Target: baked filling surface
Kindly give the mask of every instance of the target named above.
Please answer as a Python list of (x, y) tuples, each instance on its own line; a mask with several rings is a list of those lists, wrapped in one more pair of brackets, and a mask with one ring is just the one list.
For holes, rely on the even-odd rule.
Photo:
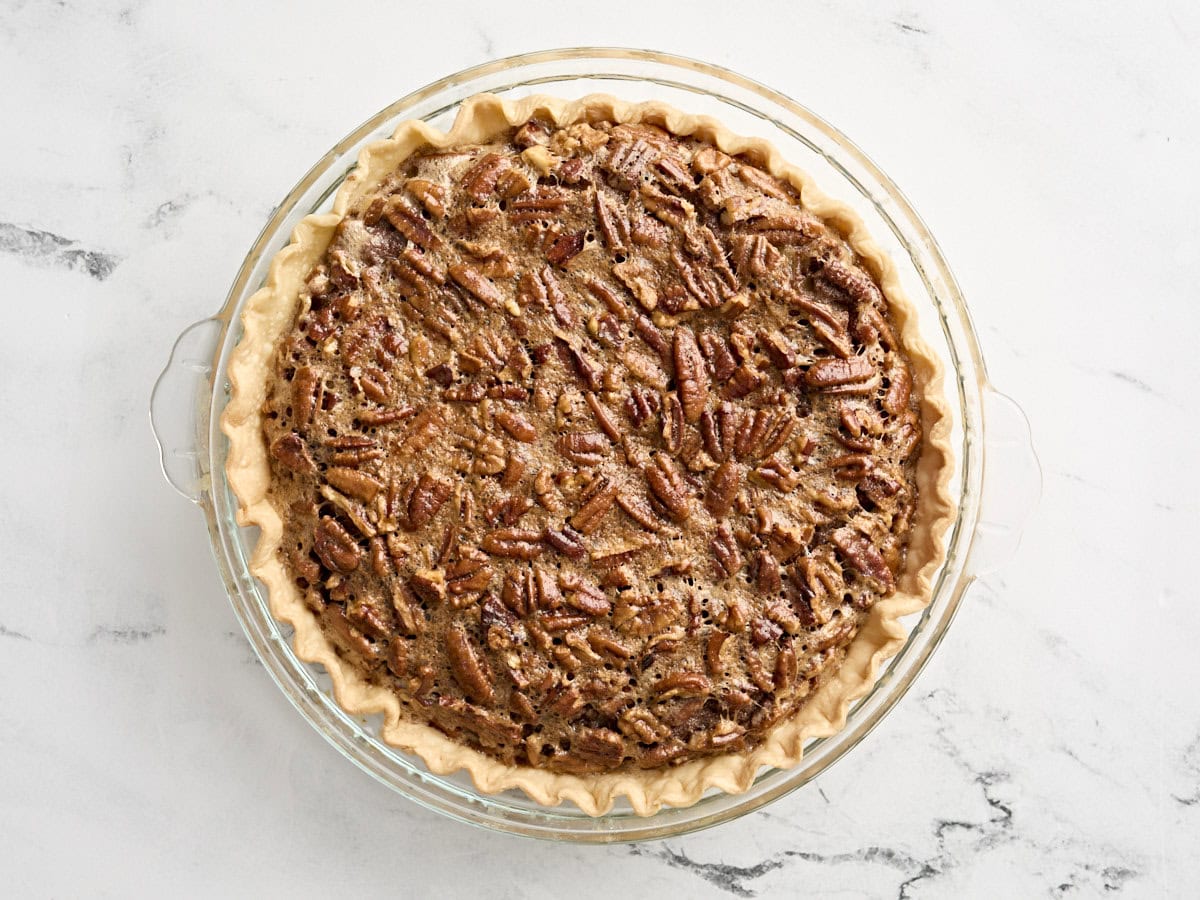
[(920, 392), (877, 279), (839, 231), (805, 209), (793, 184), (700, 138), (594, 117), (561, 127), (540, 117), (480, 143), (420, 149), (348, 209), (302, 288), (294, 321), (278, 343), (265, 386), (262, 425), (270, 460), (270, 500), (283, 520), (278, 559), (342, 659), (367, 681), (396, 695), (404, 719), (426, 724), (504, 764), (579, 775), (665, 766), (753, 749), (835, 673), (875, 603), (896, 591), (918, 502), (916, 464), (922, 448)]

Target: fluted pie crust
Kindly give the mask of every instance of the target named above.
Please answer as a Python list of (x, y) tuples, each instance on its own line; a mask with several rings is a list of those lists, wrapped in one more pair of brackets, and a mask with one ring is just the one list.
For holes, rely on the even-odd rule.
[[(261, 535), (249, 568), (267, 588), (273, 617), (293, 626), (296, 656), (328, 670), (337, 702), (352, 715), (382, 715), (381, 739), (420, 757), (431, 772), (443, 775), (466, 769), (480, 791), (491, 794), (517, 787), (538, 803), (550, 806), (569, 800), (590, 816), (604, 815), (623, 796), (639, 815), (652, 815), (664, 805), (688, 806), (713, 787), (733, 794), (747, 791), (761, 767), (789, 768), (799, 763), (805, 742), (843, 729), (850, 704), (870, 691), (881, 663), (899, 651), (908, 634), (898, 619), (930, 603), (933, 578), (945, 558), (944, 537), (955, 513), (949, 486), (955, 464), (949, 441), (951, 428), (940, 363), (924, 343), (893, 264), (868, 235), (862, 222), (850, 208), (821, 194), (804, 173), (787, 164), (767, 141), (735, 135), (711, 118), (685, 114), (658, 102), (631, 104), (599, 94), (572, 101), (538, 96), (511, 102), (483, 94), (465, 102), (451, 130), (445, 134), (419, 121), (402, 122), (392, 137), (367, 146), (337, 195), (331, 213), (308, 216), (297, 225), (290, 243), (272, 260), (266, 285), (248, 300), (242, 319), (244, 333), (227, 367), (233, 392), (221, 422), (230, 443), (226, 469), (230, 484), (240, 502), (239, 525), (259, 527)], [(804, 208), (824, 221), (846, 241), (882, 288), (914, 377), (924, 437), (915, 475), (919, 498), (909, 537), (906, 569), (898, 576), (896, 592), (874, 604), (839, 668), (796, 713), (776, 724), (754, 750), (697, 759), (659, 769), (621, 769), (605, 774), (576, 775), (505, 763), (452, 739), (431, 726), (406, 720), (399, 699), (387, 688), (368, 683), (358, 670), (339, 656), (308, 607), (280, 555), (284, 523), (268, 497), (273, 478), (263, 428), (263, 406), (278, 344), (293, 324), (308, 274), (322, 257), (341, 219), (419, 149), (483, 143), (536, 117), (562, 126), (585, 120), (654, 124), (678, 136), (696, 136), (731, 155), (743, 154), (761, 168), (792, 185), (801, 195)]]

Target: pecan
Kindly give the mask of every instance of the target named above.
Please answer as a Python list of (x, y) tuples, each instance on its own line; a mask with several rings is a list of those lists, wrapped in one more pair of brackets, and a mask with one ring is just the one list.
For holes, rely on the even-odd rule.
[(594, 210), (602, 239), (606, 247), (611, 254), (622, 254), (627, 251), (630, 240), (630, 226), (628, 220), (620, 210), (597, 190), (594, 197)]
[(559, 213), (567, 204), (567, 195), (562, 191), (541, 186), (533, 193), (508, 203), (507, 212), (509, 221), (515, 223), (542, 221), (549, 221), (557, 218)]
[(469, 698), (481, 704), (490, 705), (495, 699), (492, 674), (487, 670), (482, 654), (476, 650), (471, 641), (461, 626), (455, 625), (446, 630), (445, 646), (451, 674), (460, 687)]
[(319, 375), (316, 370), (308, 366), (300, 366), (296, 370), (292, 380), (292, 405), (295, 424), (300, 428), (305, 428), (312, 422), (313, 414), (319, 405), (322, 393)]
[(596, 529), (615, 502), (618, 487), (606, 478), (599, 478), (599, 488), (576, 513), (570, 520), (571, 526), (583, 535), (591, 534)]
[(579, 575), (572, 573), (564, 573), (559, 580), (562, 588), (566, 594), (568, 604), (573, 607), (593, 617), (607, 615), (612, 609), (611, 602), (602, 590), (587, 582)]
[(765, 409), (759, 409), (752, 412), (748, 412), (743, 416), (734, 441), (734, 454), (739, 460), (756, 454), (762, 444), (773, 420), (773, 413)]
[(883, 299), (879, 289), (868, 275), (855, 267), (847, 266), (835, 260), (831, 260), (824, 263), (817, 275), (819, 280), (857, 305), (864, 306), (882, 306)]
[(741, 364), (733, 371), (721, 392), (723, 397), (727, 399), (737, 399), (745, 397), (759, 388), (764, 382), (765, 378), (751, 366), (746, 364)]
[(598, 398), (593, 392), (586, 392), (585, 397), (588, 406), (604, 434), (612, 441), (619, 441), (621, 437), (621, 430), (615, 418), (611, 412)]
[(683, 671), (673, 673), (661, 679), (650, 688), (658, 700), (665, 700), (677, 696), (702, 696), (712, 693), (712, 684), (709, 678), (702, 672), (695, 672)]
[(519, 127), (513, 137), (514, 145), (523, 148), (540, 145), (546, 145), (549, 141), (549, 126), (539, 120), (532, 120)]
[(445, 571), (446, 589), (450, 597), (467, 598), (480, 594), (488, 588), (495, 573), (485, 559), (471, 557), (459, 561), (448, 566)]
[(750, 640), (756, 646), (761, 646), (777, 640), (783, 633), (783, 629), (774, 622), (765, 617), (759, 617), (750, 622)]
[(878, 550), (867, 537), (850, 527), (843, 527), (833, 532), (831, 539), (833, 543), (852, 567), (862, 575), (875, 581), (886, 591), (890, 591), (894, 584), (894, 578), (890, 569)]
[(494, 596), (489, 596), (480, 606), (480, 624), (484, 642), (490, 649), (499, 650), (510, 648), (524, 635), (524, 629), (511, 611)]
[(325, 473), (325, 479), (332, 487), (366, 503), (370, 503), (383, 488), (384, 484), (376, 478), (357, 469), (340, 467), (331, 467)]
[(464, 192), (477, 203), (484, 203), (494, 194), (499, 177), (511, 167), (511, 162), (507, 157), (494, 153), (488, 153), (476, 162), (461, 178), (460, 185)]
[(447, 363), (442, 363), (427, 369), (424, 373), (425, 377), (446, 388), (453, 383), (455, 376), (453, 369)]
[(321, 620), (323, 628), (337, 644), (360, 657), (370, 665), (376, 664), (382, 656), (382, 649), (371, 641), (360, 631), (350, 623), (341, 607), (334, 605), (329, 605), (321, 612)]
[(662, 523), (655, 514), (653, 508), (643, 498), (626, 493), (619, 493), (616, 500), (621, 509), (646, 530), (656, 532), (661, 528)]
[(545, 539), (554, 549), (573, 559), (582, 557), (586, 552), (586, 547), (583, 541), (583, 536), (570, 527), (565, 526), (560, 530), (546, 529)]
[(522, 306), (533, 304), (549, 310), (562, 328), (573, 329), (578, 326), (578, 319), (573, 308), (567, 299), (556, 276), (550, 266), (544, 266), (536, 272), (528, 272), (523, 275), (518, 286), (518, 304)]
[(574, 370), (586, 388), (590, 391), (599, 391), (603, 385), (603, 368), (597, 365), (585, 352), (578, 348), (568, 344), (567, 351)]
[(630, 391), (625, 401), (625, 409), (635, 427), (641, 427), (648, 419), (652, 415), (658, 411), (660, 403), (657, 394), (642, 388), (634, 386)]
[[(363, 410), (358, 414), (357, 421), (365, 428), (387, 426), (410, 418), (416, 414), (415, 408), (408, 406), (384, 410)], [(331, 461), (340, 464), (347, 464), (343, 461), (332, 457)]]
[(335, 466), (344, 466), (352, 468), (357, 468), (368, 462), (382, 457), (384, 452), (373, 439), (364, 436), (348, 435), (328, 440), (327, 445), (332, 451), (328, 458), (330, 463)]
[(736, 432), (737, 414), (732, 404), (723, 401), (715, 412), (707, 410), (701, 416), (701, 431), (705, 448), (714, 461), (721, 462), (726, 460), (730, 455)]
[[(426, 210), (438, 218), (445, 216), (446, 212), (446, 200), (445, 191), (442, 186), (424, 179), (414, 178), (408, 180), (405, 186), (408, 191), (413, 194)], [(382, 213), (382, 206), (379, 212)]]
[(556, 448), (560, 454), (578, 465), (591, 466), (598, 465), (608, 453), (609, 444), (604, 435), (598, 432), (570, 432), (559, 437), (556, 442)]
[(312, 559), (308, 553), (297, 548), (290, 551), (289, 556), (293, 569), (298, 576), (308, 582), (313, 583), (320, 578), (320, 566)]
[(705, 507), (714, 518), (722, 519), (727, 516), (740, 489), (743, 475), (741, 467), (732, 461), (724, 461), (712, 474), (704, 500)]
[(549, 263), (556, 265), (564, 265), (583, 250), (586, 232), (582, 230), (561, 235), (556, 239), (547, 252), (547, 259)]
[(539, 530), (508, 528), (491, 532), (482, 539), (480, 546), (484, 551), (497, 556), (530, 560), (540, 555), (544, 548), (542, 544), (543, 532)]
[(831, 458), (826, 462), (838, 479), (846, 481), (860, 482), (872, 471), (872, 462), (871, 457), (860, 454), (851, 454)]
[(508, 411), (501, 411), (495, 414), (495, 421), (510, 435), (516, 440), (526, 443), (531, 443), (537, 439), (537, 430), (528, 420), (518, 414)]
[(656, 308), (658, 304), (659, 294), (653, 282), (654, 272), (653, 266), (639, 258), (634, 258), (612, 265), (613, 273), (629, 290), (645, 309), (652, 310)]
[(287, 468), (299, 473), (311, 473), (316, 471), (316, 467), (310, 455), (305, 441), (296, 432), (292, 432), (279, 438), (271, 445), (270, 451), (271, 455)]
[(864, 357), (852, 356), (847, 359), (826, 359), (818, 362), (808, 369), (804, 376), (805, 383), (810, 387), (822, 390), (848, 385), (863, 384), (878, 374), (870, 361)]
[(383, 216), (396, 230), (411, 242), (427, 250), (440, 247), (442, 243), (441, 239), (431, 231), (421, 215), (413, 205), (403, 195), (395, 194), (384, 205)]
[(687, 422), (695, 424), (699, 420), (706, 406), (709, 388), (707, 371), (694, 334), (690, 328), (681, 325), (675, 328), (673, 351), (677, 389)]
[(792, 466), (778, 459), (773, 459), (754, 469), (754, 475), (760, 480), (768, 484), (783, 493), (789, 493), (794, 490), (800, 481), (800, 475), (792, 470)]
[(671, 345), (658, 327), (646, 315), (638, 315), (634, 321), (634, 330), (643, 341), (665, 362), (669, 361), (672, 356)]
[(652, 492), (663, 505), (674, 520), (678, 522), (686, 521), (691, 514), (690, 503), (687, 486), (678, 470), (668, 457), (659, 454), (643, 468), (643, 473)]
[(355, 540), (337, 520), (326, 516), (321, 519), (314, 532), (313, 541), (313, 550), (329, 570), (345, 575), (353, 572), (358, 566), (362, 556), (362, 551)]
[(772, 331), (760, 330), (757, 335), (773, 365), (780, 370), (787, 370), (798, 364), (798, 356), (795, 348), (789, 340), (779, 331)]
[(447, 481), (441, 480), (425, 472), (419, 479), (407, 504), (407, 530), (416, 530), (425, 526), (435, 517), (452, 492), (452, 485)]
[(782, 584), (779, 563), (769, 551), (763, 550), (757, 555), (754, 565), (754, 578), (756, 586), (761, 595), (776, 594), (781, 590)]
[(625, 660), (631, 658), (633, 654), (633, 650), (627, 646), (591, 629), (587, 636), (587, 640), (592, 649), (598, 653), (607, 654), (618, 659)]
[(737, 365), (724, 339), (714, 332), (706, 331), (701, 334), (699, 340), (702, 351), (707, 361), (714, 380), (719, 383), (726, 382), (733, 374)]
[(457, 284), (488, 307), (494, 307), (503, 303), (504, 297), (493, 283), (477, 269), (464, 263), (459, 263), (448, 268), (449, 275)]
[(415, 572), (407, 581), (407, 585), (417, 597), (431, 604), (436, 605), (444, 601), (446, 594), (446, 584), (445, 573), (438, 569), (423, 569)]
[(776, 692), (786, 691), (794, 685), (798, 674), (798, 666), (796, 654), (790, 640), (783, 645), (777, 656), (772, 681)]
[(713, 539), (710, 544), (710, 548), (719, 567), (719, 573), (721, 577), (729, 577), (740, 571), (744, 564), (744, 560), (732, 533), (727, 524), (721, 523), (717, 528)]
[(606, 156), (601, 164), (601, 168), (608, 173), (608, 180), (613, 187), (626, 192), (634, 190), (640, 182), (643, 170), (657, 157), (654, 148), (638, 137), (630, 141), (613, 141), (610, 145)]
[(577, 757), (590, 765), (589, 770), (607, 771), (618, 767), (624, 759), (625, 754), (623, 738), (611, 730), (600, 728), (579, 729), (571, 744), (571, 755)]
[(881, 404), (884, 410), (891, 415), (898, 416), (907, 408), (911, 394), (912, 380), (908, 368), (901, 364), (894, 364), (886, 371), (889, 382), (888, 388), (881, 400)]
[(684, 412), (679, 397), (674, 394), (670, 394), (666, 397), (666, 402), (661, 411), (662, 426), (661, 433), (666, 451), (673, 455), (678, 455), (682, 448), (684, 435)]
[(566, 613), (558, 613), (554, 614), (543, 615), (538, 618), (539, 625), (547, 632), (552, 634), (564, 632), (576, 627), (587, 624), (591, 621), (591, 615)]

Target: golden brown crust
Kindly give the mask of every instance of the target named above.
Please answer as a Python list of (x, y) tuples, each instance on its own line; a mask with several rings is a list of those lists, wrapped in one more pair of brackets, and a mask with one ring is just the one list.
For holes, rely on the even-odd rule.
[[(871, 243), (857, 218), (845, 207), (817, 194), (800, 173), (786, 166), (766, 142), (736, 137), (711, 120), (687, 116), (657, 104), (633, 106), (600, 96), (572, 103), (534, 97), (511, 105), (488, 96), (467, 101), (451, 133), (443, 135), (418, 122), (401, 126), (393, 138), (368, 148), (337, 197), (332, 215), (308, 217), (298, 229), (293, 242), (274, 260), (267, 286), (249, 301), (244, 318), (245, 334), (229, 366), (234, 391), (223, 422), (231, 443), (228, 467), (230, 482), (242, 502), (241, 521), (263, 529), (251, 568), (269, 588), (272, 613), (296, 627), (296, 653), (306, 660), (322, 663), (330, 672), (338, 701), (352, 713), (384, 713), (383, 738), (391, 743), (418, 753), (437, 774), (466, 768), (485, 793), (518, 786), (541, 804), (571, 799), (589, 814), (602, 814), (617, 796), (625, 795), (638, 813), (650, 814), (664, 804), (687, 805), (712, 785), (733, 792), (747, 789), (760, 765), (794, 766), (806, 739), (835, 732), (843, 725), (849, 703), (869, 690), (879, 663), (902, 645), (905, 633), (896, 618), (927, 604), (931, 578), (941, 561), (943, 535), (952, 514), (946, 488), (952, 467), (948, 451), (949, 423), (941, 396), (941, 375), (936, 360), (923, 348), (890, 262)], [(324, 251), (339, 221), (418, 147), (480, 143), (537, 115), (564, 124), (588, 119), (655, 123), (678, 135), (695, 135), (730, 153), (744, 153), (769, 172), (790, 182), (801, 194), (806, 208), (839, 230), (882, 286), (912, 365), (921, 397), (926, 439), (917, 473), (921, 500), (898, 593), (876, 604), (838, 671), (797, 714), (774, 727), (762, 745), (751, 751), (692, 761), (670, 769), (578, 776), (503, 764), (446, 737), (428, 726), (404, 721), (396, 697), (386, 689), (368, 684), (337, 656), (277, 557), (283, 524), (267, 498), (270, 472), (260, 419), (273, 350), (294, 317), (304, 278)]]

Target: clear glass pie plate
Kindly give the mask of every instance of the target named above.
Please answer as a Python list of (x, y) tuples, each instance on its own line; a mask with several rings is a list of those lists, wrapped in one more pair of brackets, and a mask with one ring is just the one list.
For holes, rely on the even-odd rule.
[[(236, 614), (261, 661), (294, 706), (346, 758), (390, 788), (431, 809), (469, 823), (534, 837), (581, 842), (631, 841), (672, 836), (724, 822), (758, 808), (808, 783), (858, 744), (899, 701), (942, 640), (971, 582), (1001, 564), (1016, 546), (1022, 522), (1040, 495), (1040, 472), (1021, 409), (990, 386), (965, 302), (933, 237), (896, 186), (844, 135), (790, 98), (729, 71), (697, 61), (639, 50), (581, 48), (538, 52), (484, 64), (450, 76), (407, 95), (362, 124), (321, 158), (280, 204), (247, 254), (222, 310), (183, 331), (152, 394), (151, 416), (167, 480), (205, 512), (214, 553)], [(589, 817), (571, 805), (545, 809), (518, 792), (483, 796), (464, 775), (434, 776), (417, 759), (386, 745), (378, 737), (378, 722), (348, 716), (334, 701), (324, 669), (300, 661), (291, 650), (290, 629), (270, 617), (265, 592), (246, 567), (258, 534), (236, 524), (237, 501), (224, 478), (227, 441), (218, 424), (230, 392), (225, 367), (241, 335), (240, 316), (245, 301), (264, 282), (268, 264), (302, 216), (327, 210), (364, 144), (389, 136), (400, 121), (416, 117), (447, 130), (463, 100), (482, 91), (512, 98), (538, 93), (573, 98), (600, 91), (633, 101), (658, 99), (690, 113), (710, 114), (739, 134), (764, 137), (778, 146), (785, 158), (807, 171), (825, 192), (853, 206), (899, 269), (908, 295), (916, 305), (924, 338), (944, 363), (957, 453), (953, 490), (958, 510), (930, 606), (910, 617), (908, 642), (885, 666), (872, 691), (853, 705), (846, 727), (834, 736), (810, 741), (801, 764), (789, 771), (763, 770), (749, 791), (738, 796), (714, 791), (689, 808), (667, 808), (647, 818), (619, 806), (603, 817)]]

